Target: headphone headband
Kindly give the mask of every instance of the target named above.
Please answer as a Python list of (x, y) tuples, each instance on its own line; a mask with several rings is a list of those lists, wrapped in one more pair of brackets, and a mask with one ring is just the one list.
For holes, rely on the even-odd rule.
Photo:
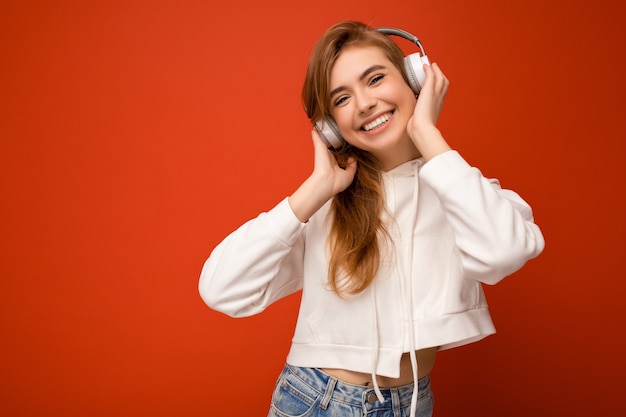
[(423, 55), (426, 55), (425, 51), (419, 39), (415, 36), (408, 32), (401, 29), (388, 27), (381, 27), (379, 28), (375, 28), (374, 30), (389, 36), (389, 35), (398, 36), (410, 41), (416, 44), (419, 48)]

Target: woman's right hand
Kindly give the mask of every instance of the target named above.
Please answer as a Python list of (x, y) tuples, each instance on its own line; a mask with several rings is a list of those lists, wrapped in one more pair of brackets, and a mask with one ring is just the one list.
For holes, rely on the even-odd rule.
[(305, 222), (330, 199), (338, 193), (346, 189), (352, 182), (356, 173), (357, 163), (353, 157), (349, 158), (345, 168), (340, 167), (333, 154), (321, 140), (317, 131), (313, 128), (312, 135), (314, 147), (314, 168), (313, 172), (305, 181), (289, 198), (289, 202), (294, 213), (302, 222)]
[(322, 141), (317, 130), (313, 129), (312, 134), (314, 149), (314, 169), (312, 176), (317, 178), (319, 182), (320, 192), (325, 192), (327, 196), (326, 201), (338, 193), (346, 189), (353, 181), (356, 171), (356, 160), (351, 156), (345, 168), (340, 167), (334, 155)]

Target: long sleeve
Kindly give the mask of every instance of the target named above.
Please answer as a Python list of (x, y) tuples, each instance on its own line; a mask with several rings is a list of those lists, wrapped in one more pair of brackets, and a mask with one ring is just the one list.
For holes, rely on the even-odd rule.
[(250, 316), (261, 312), (273, 302), (302, 288), (304, 244), (304, 230), (307, 226), (296, 219), (286, 198), (274, 208), (245, 223), (223, 240), (213, 251), (203, 266), (199, 282), (199, 291), (202, 298), (209, 307), (234, 317)]
[(423, 167), (421, 174), (422, 179), (434, 189), (455, 235), (456, 246), (461, 256), (464, 276), (489, 284), (493, 284), (522, 267), (526, 261), (540, 255), (545, 245), (542, 233), (534, 221), (531, 207), (515, 192), (501, 188), (498, 181), (486, 179), (477, 168), (472, 167), (455, 151), (449, 151), (434, 158)]

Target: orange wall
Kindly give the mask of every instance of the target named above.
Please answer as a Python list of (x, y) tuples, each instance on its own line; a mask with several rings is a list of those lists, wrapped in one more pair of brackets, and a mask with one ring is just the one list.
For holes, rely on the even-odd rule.
[(321, 0), (310, 4), (293, 1), (11, 1), (0, 2), (0, 412), (7, 416), (263, 416), (293, 330), (298, 296), (283, 300), (258, 317), (233, 320), (203, 306), (196, 289), (200, 267), (212, 248), (236, 226), (282, 199), (304, 179), (313, 165), (308, 123), (301, 108), (299, 92), (309, 51), (320, 32), (339, 19), (355, 18), (377, 26), (397, 26), (420, 36), (432, 61), (438, 61), (453, 83), (440, 125), (449, 142), (489, 176), (520, 192), (531, 204), (547, 239), (546, 252), (513, 276), (487, 291), (498, 334), (474, 345), (441, 353), (433, 375), (437, 416), (474, 415), (500, 416), (623, 415), (624, 337), (624, 182), (625, 12), (623, 2), (603, 0), (576, 5), (564, 0), (394, 1)]

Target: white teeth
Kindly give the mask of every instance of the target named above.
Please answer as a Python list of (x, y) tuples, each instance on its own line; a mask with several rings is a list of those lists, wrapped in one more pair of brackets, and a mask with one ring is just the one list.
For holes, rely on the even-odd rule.
[(373, 121), (363, 126), (363, 130), (368, 131), (369, 131), (381, 125), (390, 119), (391, 115), (391, 113), (386, 113)]

